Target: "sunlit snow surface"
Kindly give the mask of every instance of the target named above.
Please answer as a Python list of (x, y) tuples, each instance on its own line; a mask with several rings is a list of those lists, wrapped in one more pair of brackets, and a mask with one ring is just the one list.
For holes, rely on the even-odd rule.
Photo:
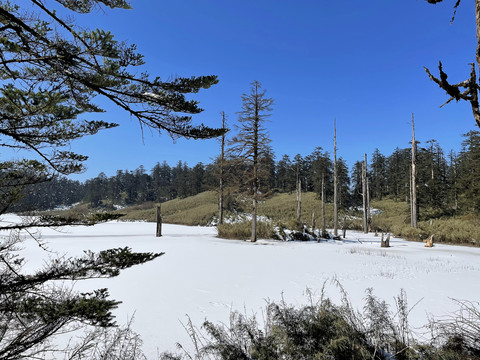
[[(42, 239), (47, 242), (50, 249), (67, 256), (80, 255), (83, 250), (97, 250), (128, 246), (136, 251), (165, 252), (165, 255), (149, 263), (123, 271), (119, 277), (112, 279), (99, 279), (79, 282), (74, 286), (81, 291), (108, 286), (112, 298), (124, 301), (116, 311), (117, 323), (124, 323), (134, 315), (133, 329), (143, 337), (145, 355), (152, 357), (165, 350), (175, 350), (176, 341), (189, 348), (189, 338), (183, 327), (189, 315), (195, 325), (200, 326), (205, 319), (215, 322), (227, 322), (231, 309), (262, 318), (262, 310), (268, 300), (277, 301), (283, 297), (288, 303), (302, 305), (309, 301), (306, 294), (308, 288), (317, 295), (325, 282), (328, 296), (337, 302), (340, 298), (340, 290), (332, 282), (335, 278), (347, 292), (353, 305), (362, 308), (366, 288), (374, 288), (374, 294), (392, 304), (402, 288), (406, 291), (411, 306), (419, 302), (411, 312), (410, 323), (415, 326), (424, 325), (429, 315), (440, 316), (458, 309), (453, 299), (480, 301), (480, 248), (437, 245), (426, 249), (423, 244), (393, 238), (388, 249), (380, 248), (380, 238), (357, 232), (348, 232), (345, 240), (324, 242), (282, 242), (264, 239), (254, 243), (216, 238), (216, 229), (212, 227), (192, 227), (163, 224), (163, 237), (155, 238), (155, 224), (142, 222), (111, 222), (89, 227), (66, 227), (60, 231), (41, 229)], [(25, 270), (30, 271), (40, 267), (50, 253), (43, 251), (33, 240), (26, 238), (22, 253), (28, 260)], [(2, 217), (3, 221), (16, 220), (8, 215)]]

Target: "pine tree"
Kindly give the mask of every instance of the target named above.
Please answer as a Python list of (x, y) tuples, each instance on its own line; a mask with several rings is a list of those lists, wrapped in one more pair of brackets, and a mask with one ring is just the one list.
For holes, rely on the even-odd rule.
[(363, 162), (359, 161), (356, 161), (353, 166), (351, 171), (352, 193), (352, 205), (356, 207), (360, 207), (363, 201), (362, 194), (363, 196), (362, 183), (362, 172)]
[(289, 155), (283, 155), (281, 159), (277, 162), (276, 167), (276, 187), (283, 192), (292, 192), (295, 188), (295, 176), (294, 166), (291, 161)]
[(397, 147), (391, 155), (387, 159), (387, 181), (389, 185), (390, 194), (392, 194), (395, 201), (402, 200), (408, 201), (408, 185), (410, 181), (409, 178), (411, 160), (410, 159), (411, 154), (409, 149), (400, 149)]
[(242, 94), (242, 111), (239, 112), (239, 123), (237, 135), (231, 140), (230, 144), (229, 153), (232, 158), (243, 164), (246, 171), (242, 185), (246, 186), (246, 190), (252, 201), (252, 232), (250, 241), (255, 242), (257, 239), (257, 206), (258, 200), (263, 196), (260, 192), (260, 178), (265, 175), (265, 170), (261, 167), (262, 159), (272, 151), (269, 146), (270, 140), (264, 124), (270, 114), (274, 100), (265, 96), (266, 92), (258, 81), (251, 82), (251, 84), (250, 94)]
[(480, 183), (478, 180), (480, 176), (480, 131), (471, 131), (464, 135), (465, 139), (462, 143), (462, 150), (459, 156), (459, 181), (461, 192), (461, 206), (466, 210), (478, 213), (480, 206)]
[(373, 153), (371, 159), (370, 170), (370, 179), (369, 183), (371, 191), (371, 197), (380, 200), (387, 194), (386, 168), (386, 159), (384, 155), (380, 153), (379, 149), (375, 149)]
[[(133, 70), (143, 64), (142, 56), (136, 52), (135, 47), (116, 41), (111, 33), (100, 29), (86, 30), (76, 24), (72, 17), (74, 13), (88, 13), (101, 6), (126, 9), (131, 7), (125, 0), (99, 0), (55, 1), (62, 11), (54, 11), (39, 0), (25, 2), (0, 1), (0, 74), (2, 81), (0, 88), (0, 147), (14, 150), (24, 159), (0, 162), (0, 215), (9, 212), (22, 195), (24, 187), (50, 180), (58, 174), (66, 175), (83, 171), (86, 157), (68, 150), (72, 141), (118, 125), (100, 120), (81, 120), (83, 114), (104, 112), (95, 101), (97, 96), (117, 106), (139, 121), (140, 125), (175, 137), (206, 138), (220, 135), (223, 130), (193, 125), (191, 115), (201, 112), (196, 101), (187, 99), (185, 95), (210, 87), (218, 81), (215, 76), (179, 78), (164, 82), (145, 73), (136, 77)], [(0, 238), (0, 257), (2, 264), (0, 271), (0, 359), (49, 358), (49, 341), (55, 334), (65, 332), (74, 324), (108, 327), (114, 324), (112, 312), (119, 302), (109, 299), (106, 288), (79, 294), (57, 284), (56, 280), (74, 280), (117, 276), (120, 270), (155, 259), (163, 253), (134, 253), (128, 248), (107, 250), (96, 253), (87, 252), (83, 257), (72, 259), (54, 259), (32, 274), (22, 274), (23, 260), (13, 252), (24, 231), (34, 227), (53, 227), (82, 224), (90, 225), (115, 217), (102, 214), (94, 214), (75, 218), (63, 216), (39, 216), (14, 224), (2, 224), (0, 229), (4, 235)], [(136, 201), (135, 186), (126, 187), (128, 201)], [(88, 359), (88, 342), (76, 351)], [(68, 20), (61, 19), (59, 13), (67, 13)]]

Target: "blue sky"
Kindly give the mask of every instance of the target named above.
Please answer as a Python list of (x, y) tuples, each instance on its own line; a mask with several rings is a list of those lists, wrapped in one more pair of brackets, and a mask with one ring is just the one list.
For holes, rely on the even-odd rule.
[[(387, 156), (397, 147), (407, 147), (411, 136), (410, 119), (415, 114), (417, 138), (422, 142), (435, 138), (446, 152), (460, 149), (461, 135), (475, 128), (475, 123), (468, 103), (452, 103), (440, 109), (447, 97), (426, 75), (423, 66), (428, 66), (434, 74), (441, 59), (452, 83), (462, 81), (468, 77), (476, 46), (473, 1), (463, 1), (457, 12), (455, 22), (450, 24), (455, 0), (432, 5), (423, 0), (345, 0), (341, 1), (309, 0), (258, 0), (254, 1), (184, 0), (137, 1), (132, 1), (133, 10), (107, 10), (79, 18), (77, 23), (90, 28), (97, 27), (112, 31), (117, 39), (137, 44), (138, 51), (145, 55), (145, 70), (166, 80), (171, 76), (218, 75), (219, 84), (194, 96), (206, 111), (195, 116), (195, 122), (215, 126), (221, 125), (220, 111), (226, 111), (230, 125), (235, 124), (241, 105), (241, 94), (249, 91), (250, 82), (259, 80), (275, 103), (268, 128), (277, 159), (284, 155), (309, 155), (317, 146), (333, 153), (333, 119), (337, 121), (338, 154), (345, 159), (350, 167), (366, 153), (370, 155), (376, 147)], [(82, 180), (94, 177), (103, 170), (108, 176), (114, 175), (117, 169), (133, 170), (142, 164), (148, 171), (158, 162), (167, 161), (171, 166), (182, 160), (193, 166), (199, 162), (208, 163), (220, 152), (217, 140), (179, 140), (174, 143), (167, 134), (159, 136), (145, 129), (143, 135), (137, 122), (121, 110), (106, 106), (107, 112), (95, 117), (119, 123), (120, 127), (74, 142), (71, 149), (89, 156), (87, 173), (71, 177)]]

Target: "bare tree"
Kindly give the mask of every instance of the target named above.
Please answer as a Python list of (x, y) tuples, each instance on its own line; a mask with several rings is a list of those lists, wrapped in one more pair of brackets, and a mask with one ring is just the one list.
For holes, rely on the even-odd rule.
[(338, 187), (337, 180), (338, 182), (337, 176), (338, 178), (337, 169), (337, 153), (336, 132), (336, 118), (334, 121), (334, 236), (338, 236)]
[[(466, 80), (456, 84), (450, 84), (447, 79), (448, 78), (447, 74), (443, 71), (443, 66), (441, 62), (439, 62), (439, 78), (432, 75), (428, 68), (425, 67), (425, 70), (432, 81), (438, 84), (450, 97), (442, 106), (454, 100), (458, 101), (463, 100), (470, 102), (474, 118), (478, 126), (480, 127), (480, 110), (478, 96), (479, 86), (476, 75), (475, 64), (471, 63), (470, 77)], [(478, 67), (480, 68), (480, 0), (475, 0), (476, 32), (477, 41), (476, 54), (476, 62)], [(456, 10), (460, 4), (462, 0), (456, 0), (454, 7), (454, 15), (451, 22), (453, 22)], [(425, 0), (432, 4), (436, 4), (444, 0)]]
[(325, 173), (322, 173), (322, 177), (321, 200), (321, 237), (324, 237), (326, 234), (326, 228), (325, 209)]
[(225, 131), (222, 135), (220, 140), (221, 144), (221, 151), (219, 161), (219, 223), (223, 225), (224, 207), (224, 181), (225, 153), (225, 148), (226, 126), (226, 116), (224, 111), (221, 112), (222, 118), (222, 129)]
[(242, 111), (240, 111), (238, 120), (240, 124), (238, 127), (238, 134), (230, 141), (231, 147), (229, 150), (230, 155), (240, 163), (244, 164), (246, 170), (243, 182), (252, 200), (252, 232), (250, 241), (255, 242), (257, 239), (257, 205), (258, 201), (261, 197), (259, 190), (259, 180), (262, 175), (261, 163), (261, 159), (268, 155), (270, 148), (269, 146), (270, 140), (264, 124), (266, 120), (271, 114), (273, 99), (265, 97), (265, 91), (257, 80), (251, 83), (251, 90), (249, 94), (242, 94)]
[(411, 228), (417, 228), (418, 217), (417, 210), (417, 202), (416, 183), (416, 179), (417, 175), (416, 170), (416, 145), (415, 136), (414, 117), (412, 113), (412, 118), (411, 122), (412, 126), (412, 143), (411, 158), (412, 156), (411, 163), (411, 197), (410, 201), (411, 209)]
[(296, 186), (297, 194), (297, 223), (298, 227), (300, 227), (302, 223), (301, 216), (301, 187), (302, 185), (301, 180), (299, 174), (299, 170), (297, 166), (297, 182)]
[(367, 156), (365, 153), (364, 161), (362, 164), (362, 189), (363, 207), (363, 211), (364, 215), (363, 222), (364, 233), (368, 233), (368, 215), (369, 211), (368, 204), (368, 194), (367, 187), (368, 189), (367, 176)]

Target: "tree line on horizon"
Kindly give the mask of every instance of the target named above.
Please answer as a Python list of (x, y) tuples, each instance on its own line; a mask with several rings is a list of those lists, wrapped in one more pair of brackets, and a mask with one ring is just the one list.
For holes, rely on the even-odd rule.
[[(49, 209), (63, 205), (69, 205), (79, 202), (87, 202), (93, 207), (125, 206), (147, 202), (163, 202), (177, 198), (184, 198), (209, 190), (218, 190), (219, 159), (207, 164), (199, 163), (192, 167), (180, 160), (175, 166), (171, 166), (165, 161), (157, 163), (149, 172), (142, 165), (134, 170), (117, 170), (116, 175), (108, 177), (103, 171), (96, 177), (82, 182), (70, 180), (64, 177), (55, 178), (53, 181), (32, 185), (26, 188), (23, 200), (15, 205), (14, 209), (18, 211), (26, 211), (34, 209)], [(422, 144), (417, 144), (418, 188), (418, 200), (420, 207), (438, 210), (445, 214), (457, 211), (468, 212), (477, 212), (480, 208), (480, 185), (476, 179), (480, 170), (480, 131), (471, 131), (465, 135), (461, 150), (458, 154), (453, 151), (446, 153), (436, 140), (429, 140)], [(285, 154), (276, 161), (273, 152), (267, 152), (261, 159), (262, 176), (259, 181), (259, 191), (267, 196), (274, 193), (287, 193), (296, 191), (297, 179), (300, 179), (301, 191), (321, 194), (322, 177), (325, 176), (326, 202), (333, 202), (333, 163), (330, 153), (318, 147), (312, 153), (305, 156), (298, 154), (293, 157)], [(398, 201), (409, 201), (411, 152), (410, 148), (397, 148), (389, 155), (382, 154), (377, 148), (368, 158), (368, 178), (370, 198), (375, 201), (389, 198)], [(350, 170), (341, 156), (337, 161), (339, 189), (339, 208), (344, 209), (362, 206), (362, 160), (355, 162)], [(234, 180), (242, 175), (242, 169), (236, 164), (227, 162), (225, 169), (225, 184), (227, 191), (232, 191)]]

